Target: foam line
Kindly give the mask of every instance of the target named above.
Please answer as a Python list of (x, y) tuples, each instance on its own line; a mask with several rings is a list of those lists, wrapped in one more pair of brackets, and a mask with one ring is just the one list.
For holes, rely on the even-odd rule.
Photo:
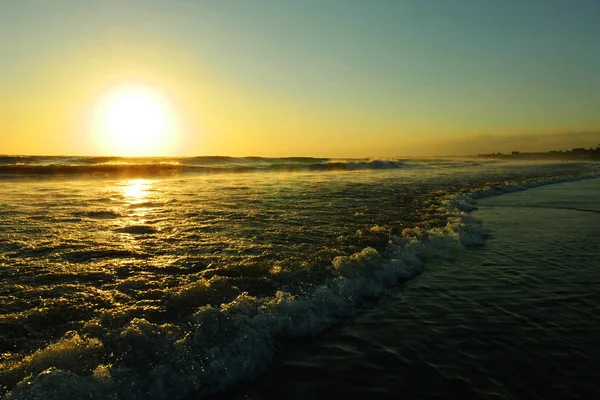
[[(80, 332), (70, 332), (57, 342), (18, 361), (3, 364), (0, 375), (13, 390), (6, 395), (5, 399), (143, 399), (147, 398), (171, 400), (197, 398), (223, 391), (242, 381), (251, 379), (268, 367), (274, 354), (276, 338), (315, 335), (339, 321), (350, 316), (366, 297), (377, 296), (400, 281), (410, 279), (422, 272), (427, 259), (431, 257), (448, 257), (467, 246), (477, 246), (485, 243), (486, 231), (469, 213), (476, 208), (476, 199), (555, 183), (600, 177), (600, 173), (596, 171), (579, 178), (549, 179), (482, 188), (471, 193), (448, 195), (443, 204), (449, 215), (445, 226), (429, 230), (416, 228), (406, 229), (399, 235), (390, 237), (387, 247), (382, 252), (369, 247), (351, 255), (335, 257), (329, 267), (332, 277), (306, 295), (300, 296), (281, 290), (271, 297), (259, 298), (243, 293), (218, 307), (204, 306), (176, 323), (157, 324), (138, 318), (131, 320), (127, 326), (111, 333), (113, 340), (110, 346), (101, 342), (95, 332), (104, 328), (91, 323)], [(207, 296), (214, 292), (222, 277), (216, 275), (187, 289), (181, 296)], [(121, 352), (115, 364), (108, 363), (110, 352)], [(363, 235), (381, 233), (381, 227), (375, 226)]]

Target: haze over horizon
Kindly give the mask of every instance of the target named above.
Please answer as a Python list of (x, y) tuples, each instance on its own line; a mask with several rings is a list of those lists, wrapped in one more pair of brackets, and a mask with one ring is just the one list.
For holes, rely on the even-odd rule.
[(600, 291), (600, 0), (0, 0), (0, 400), (131, 400), (407, 398), (519, 399), (600, 398)]
[(93, 2), (69, 0), (49, 1), (0, 2), (0, 154), (199, 156), (203, 155), (352, 157), (457, 155), (497, 152), (562, 150), (577, 147), (595, 147), (600, 141), (600, 54), (597, 50), (599, 1), (550, 2), (408, 1), (396, 2), (320, 1), (197, 1), (121, 1)]

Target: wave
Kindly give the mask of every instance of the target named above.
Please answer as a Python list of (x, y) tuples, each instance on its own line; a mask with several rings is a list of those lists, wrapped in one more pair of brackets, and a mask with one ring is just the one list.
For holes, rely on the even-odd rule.
[(346, 158), (342, 159), (301, 157), (282, 157), (278, 158), (254, 157), (207, 156), (197, 157), (56, 157), (44, 156), (0, 156), (0, 177), (14, 176), (63, 176), (84, 175), (91, 176), (145, 177), (187, 174), (205, 174), (275, 172), (317, 172), (340, 171), (451, 168), (474, 167), (496, 163), (498, 160), (429, 159), (401, 159), (397, 158), (385, 159), (356, 159)]
[(146, 225), (133, 225), (131, 226), (123, 227), (115, 230), (115, 232), (122, 233), (126, 233), (133, 234), (137, 235), (152, 234), (157, 232), (156, 229), (150, 226)]
[(90, 261), (96, 259), (110, 259), (133, 258), (146, 258), (150, 257), (146, 254), (133, 251), (125, 250), (117, 250), (108, 249), (104, 250), (93, 250), (73, 251), (62, 255), (62, 258), (67, 261), (78, 262), (83, 262)]
[(275, 159), (252, 157), (241, 158), (223, 157), (198, 157), (190, 159), (150, 159), (90, 158), (76, 160), (37, 158), (22, 160), (17, 163), (15, 157), (4, 157), (0, 163), (0, 175), (73, 175), (128, 176), (158, 176), (190, 173), (203, 174), (269, 172), (303, 172), (370, 170), (399, 169), (408, 167), (407, 162), (400, 160), (337, 160), (306, 158), (281, 158)]
[(83, 175), (92, 176), (145, 177), (187, 174), (224, 174), (268, 172), (317, 172), (340, 171), (414, 169), (475, 167), (492, 163), (498, 161), (487, 161), (412, 159), (336, 159), (301, 157), (277, 158), (249, 157), (227, 157), (223, 156), (180, 158), (137, 158), (103, 157), (74, 158), (58, 157), (0, 157), (0, 176), (64, 176)]
[(106, 175), (129, 176), (166, 175), (181, 172), (181, 167), (175, 164), (171, 165), (165, 164), (130, 164), (116, 165), (110, 164), (88, 165), (58, 164), (39, 165), (33, 164), (22, 164), (8, 164), (0, 165), (0, 174), (5, 175), (73, 175), (77, 174), (88, 175)]
[[(268, 367), (275, 352), (277, 337), (313, 336), (352, 314), (366, 297), (376, 296), (399, 281), (410, 279), (423, 271), (427, 259), (431, 257), (447, 257), (467, 246), (484, 245), (486, 233), (481, 224), (468, 214), (476, 208), (476, 199), (554, 183), (577, 180), (581, 178), (560, 178), (484, 187), (473, 192), (448, 195), (443, 202), (448, 215), (445, 227), (431, 229), (415, 228), (404, 229), (401, 234), (388, 236), (387, 246), (379, 251), (369, 246), (351, 255), (335, 257), (328, 267), (329, 278), (303, 295), (280, 291), (271, 296), (258, 297), (226, 290), (228, 281), (216, 271), (169, 294), (166, 303), (175, 309), (190, 308), (192, 312), (175, 323), (154, 323), (142, 318), (131, 319), (127, 325), (104, 336), (100, 333), (104, 328), (96, 322), (87, 323), (79, 332), (71, 331), (56, 342), (24, 358), (3, 364), (0, 374), (13, 390), (7, 394), (7, 399), (129, 398), (184, 399), (203, 397), (223, 391), (235, 384), (254, 377)], [(383, 227), (374, 226), (358, 234), (363, 236), (389, 234)], [(293, 271), (271, 271), (282, 275), (281, 280), (298, 280)], [(118, 364), (108, 362), (108, 353), (120, 351)], [(195, 306), (217, 298), (219, 306)], [(600, 177), (597, 171), (582, 178)]]

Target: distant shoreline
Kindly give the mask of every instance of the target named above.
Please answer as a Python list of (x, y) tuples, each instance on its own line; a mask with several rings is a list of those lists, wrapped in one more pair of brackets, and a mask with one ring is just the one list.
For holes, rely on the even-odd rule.
[(600, 145), (595, 149), (575, 148), (571, 150), (561, 151), (535, 152), (524, 152), (514, 151), (509, 154), (497, 153), (478, 154), (476, 158), (512, 159), (528, 159), (543, 160), (547, 159), (556, 160), (584, 160), (588, 161), (593, 160), (600, 160)]

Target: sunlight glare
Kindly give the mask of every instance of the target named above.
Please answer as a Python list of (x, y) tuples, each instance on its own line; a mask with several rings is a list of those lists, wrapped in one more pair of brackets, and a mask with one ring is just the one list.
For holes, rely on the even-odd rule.
[(133, 180), (129, 180), (123, 188), (123, 193), (128, 200), (132, 203), (137, 203), (142, 201), (148, 195), (148, 191), (151, 186), (150, 181), (143, 179), (135, 179)]

